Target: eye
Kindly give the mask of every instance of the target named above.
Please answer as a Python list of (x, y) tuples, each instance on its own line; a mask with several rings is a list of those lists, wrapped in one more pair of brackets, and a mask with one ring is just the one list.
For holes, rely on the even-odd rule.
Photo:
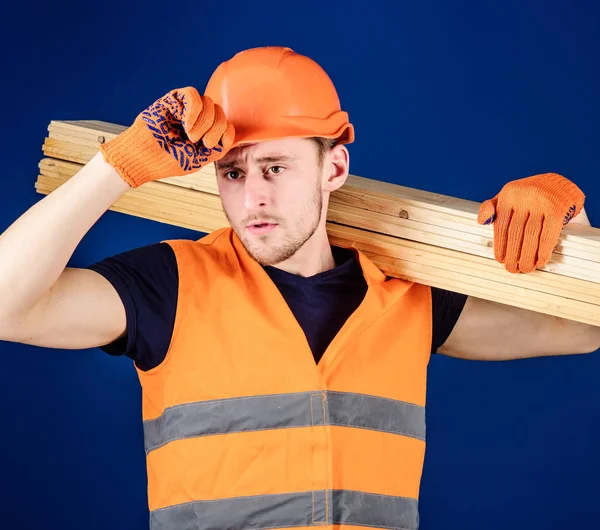
[(225, 173), (224, 176), (226, 179), (233, 180), (237, 180), (240, 178), (240, 174), (239, 171), (233, 170)]
[(280, 174), (285, 168), (282, 166), (273, 166), (269, 168), (269, 171), (272, 171), (273, 174)]

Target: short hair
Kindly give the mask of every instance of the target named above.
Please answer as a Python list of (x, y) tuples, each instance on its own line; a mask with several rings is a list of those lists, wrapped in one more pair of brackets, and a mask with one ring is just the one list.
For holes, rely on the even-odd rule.
[(314, 142), (317, 148), (317, 152), (318, 162), (319, 166), (322, 166), (324, 159), (325, 155), (337, 144), (338, 138), (311, 137), (310, 139)]

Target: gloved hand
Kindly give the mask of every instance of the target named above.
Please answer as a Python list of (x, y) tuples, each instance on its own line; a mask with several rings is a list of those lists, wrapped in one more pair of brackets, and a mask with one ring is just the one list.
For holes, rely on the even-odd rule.
[(562, 228), (583, 209), (585, 195), (574, 183), (562, 176), (554, 173), (546, 173), (508, 182), (494, 198), (487, 200), (481, 205), (478, 216), (478, 224), (494, 223), (494, 249), (495, 259), (505, 265), (505, 269), (511, 273), (530, 272), (547, 264), (558, 243)]
[(186, 87), (170, 91), (137, 116), (133, 124), (115, 138), (99, 147), (106, 161), (111, 164), (131, 187), (135, 188), (146, 182), (167, 177), (180, 176), (193, 172), (225, 155), (233, 143), (235, 134), (234, 126), (226, 119), (223, 109), (206, 96), (200, 96), (195, 87)]

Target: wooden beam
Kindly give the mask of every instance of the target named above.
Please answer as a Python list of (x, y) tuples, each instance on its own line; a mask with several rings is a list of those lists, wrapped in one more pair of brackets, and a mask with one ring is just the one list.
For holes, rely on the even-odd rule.
[[(600, 326), (600, 230), (579, 225), (565, 226), (551, 261), (544, 269), (527, 274), (510, 274), (493, 258), (493, 227), (477, 225), (478, 203), (351, 175), (346, 185), (331, 195), (326, 227), (332, 244), (358, 248), (371, 258), (386, 274), (510, 305)], [(148, 183), (128, 192), (113, 204), (112, 210), (207, 233), (228, 224), (218, 193), (214, 165), (212, 164), (197, 172), (183, 177), (171, 177)], [(43, 147), (44, 157), (40, 162), (36, 190), (47, 195), (74, 175), (97, 153), (99, 146), (123, 131), (126, 127), (95, 121), (51, 121)]]

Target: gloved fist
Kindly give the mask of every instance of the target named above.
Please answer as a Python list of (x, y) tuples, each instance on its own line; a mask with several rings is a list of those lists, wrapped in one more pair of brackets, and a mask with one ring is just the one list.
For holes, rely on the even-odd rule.
[(509, 182), (503, 187), (499, 194), (483, 203), (479, 209), (478, 224), (494, 223), (494, 258), (505, 265), (505, 269), (511, 273), (530, 272), (547, 264), (558, 243), (562, 228), (583, 209), (585, 195), (574, 183), (562, 176), (554, 173), (547, 173)]
[(223, 157), (234, 142), (235, 133), (234, 126), (226, 119), (223, 109), (206, 96), (200, 96), (197, 90), (191, 86), (170, 91), (137, 116), (131, 127), (100, 147), (106, 161), (115, 167), (123, 179), (133, 188), (137, 187), (149, 181), (191, 173), (210, 163)]

